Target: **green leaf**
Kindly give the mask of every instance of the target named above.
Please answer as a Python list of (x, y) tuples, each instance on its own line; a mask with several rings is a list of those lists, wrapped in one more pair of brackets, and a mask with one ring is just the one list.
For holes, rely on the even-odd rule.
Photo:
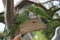
[(40, 8), (35, 8), (35, 10), (36, 14), (41, 16), (42, 17), (46, 19), (50, 19), (51, 18), (44, 9), (39, 7)]
[(35, 6), (31, 6), (27, 9), (30, 9), (28, 10), (34, 13), (35, 13)]

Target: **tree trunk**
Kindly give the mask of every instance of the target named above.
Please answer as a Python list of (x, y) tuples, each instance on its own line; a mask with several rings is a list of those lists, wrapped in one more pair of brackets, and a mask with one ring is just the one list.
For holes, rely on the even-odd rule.
[(4, 17), (5, 15), (5, 21), (6, 25), (10, 31), (12, 27), (13, 22), (14, 23), (16, 15), (14, 5), (14, 0), (3, 0), (3, 2), (5, 10), (4, 15), (5, 13)]
[(6, 23), (9, 30), (11, 30), (12, 26), (13, 22), (14, 24), (16, 13), (15, 14), (14, 4), (14, 0), (7, 0), (6, 8), (5, 11), (6, 11), (5, 16), (5, 23)]
[[(4, 11), (5, 23), (9, 30), (10, 31), (15, 20), (16, 15), (14, 5), (14, 0), (2, 0), (4, 5)], [(12, 39), (12, 38), (11, 37), (11, 39)]]

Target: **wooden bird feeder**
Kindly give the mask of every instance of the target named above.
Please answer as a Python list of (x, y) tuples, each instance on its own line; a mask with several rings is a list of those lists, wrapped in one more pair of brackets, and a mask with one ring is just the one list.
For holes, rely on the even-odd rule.
[(30, 19), (26, 21), (19, 26), (20, 28), (20, 30), (21, 34), (22, 34), (34, 31), (42, 29), (46, 29), (47, 27), (38, 16), (38, 19), (37, 16), (31, 12), (29, 12), (29, 17)]
[(46, 29), (48, 27), (42, 22), (40, 22), (42, 21), (35, 18), (33, 19), (31, 19), (26, 21), (19, 26), (20, 28), (20, 30), (21, 34), (22, 34), (34, 31), (42, 29)]

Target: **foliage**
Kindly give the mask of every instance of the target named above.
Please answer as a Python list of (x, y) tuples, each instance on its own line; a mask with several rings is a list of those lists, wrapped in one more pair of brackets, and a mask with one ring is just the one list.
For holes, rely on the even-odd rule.
[[(19, 25), (28, 19), (29, 19), (28, 14), (27, 14), (30, 11), (36, 14), (36, 15), (39, 16), (45, 24), (47, 24), (48, 28), (46, 30), (40, 31), (39, 32), (35, 32), (37, 36), (38, 35), (38, 39), (37, 40), (39, 40), (39, 39), (41, 40), (39, 37), (42, 36), (41, 38), (43, 37), (44, 39), (42, 39), (42, 40), (45, 40), (46, 39), (46, 40), (51, 40), (52, 37), (53, 37), (54, 33), (56, 27), (60, 26), (60, 23), (59, 23), (60, 21), (59, 21), (60, 19), (58, 20), (57, 19), (53, 19), (53, 16), (56, 11), (60, 10), (60, 8), (55, 8), (53, 7), (47, 11), (45, 9), (42, 8), (37, 6), (31, 6), (28, 8), (28, 11), (26, 11), (26, 10), (22, 13), (21, 14), (17, 14), (15, 23), (13, 24), (12, 30), (7, 34), (7, 37), (13, 35), (17, 28), (19, 28)], [(34, 40), (36, 40), (36, 39), (33, 38)], [(34, 33), (32, 33), (34, 35)], [(2, 18), (2, 16), (1, 17)], [(44, 35), (44, 36), (43, 36)]]
[(4, 14), (2, 13), (0, 13), (0, 22), (4, 22)]
[(44, 31), (42, 30), (38, 31), (36, 31), (31, 33), (33, 38), (33, 40), (47, 40), (46, 36), (44, 35), (46, 34), (41, 33)]
[(58, 8), (52, 9), (55, 7), (52, 8), (48, 11), (47, 11), (44, 9), (43, 8), (34, 6), (34, 9), (33, 6), (32, 6), (28, 9), (31, 10), (30, 8), (33, 8), (35, 11), (36, 12), (32, 11), (33, 12), (36, 14), (37, 14), (37, 17), (39, 14), (44, 23), (48, 25), (48, 29), (44, 30), (43, 32), (46, 36), (48, 39), (49, 40), (51, 40), (52, 36), (53, 38), (55, 28), (59, 26), (60, 26), (60, 21), (58, 20), (53, 19), (54, 13), (59, 10), (60, 10), (60, 8)]

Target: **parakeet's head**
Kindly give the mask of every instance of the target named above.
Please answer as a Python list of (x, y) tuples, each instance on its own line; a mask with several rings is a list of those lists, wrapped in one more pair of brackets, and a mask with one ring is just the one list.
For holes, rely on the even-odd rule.
[(56, 28), (55, 33), (55, 34), (60, 35), (60, 26)]

